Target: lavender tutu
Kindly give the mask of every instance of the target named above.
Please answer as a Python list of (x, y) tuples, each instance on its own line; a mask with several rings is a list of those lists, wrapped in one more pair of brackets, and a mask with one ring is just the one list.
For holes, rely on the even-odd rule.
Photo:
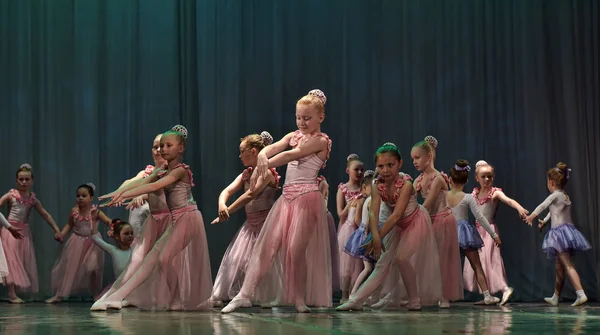
[(551, 228), (545, 237), (542, 245), (542, 249), (549, 259), (556, 259), (556, 253), (585, 251), (591, 249), (591, 246), (584, 236), (577, 229), (572, 223), (566, 223), (555, 227)]
[(475, 225), (466, 220), (457, 220), (458, 237), (459, 245), (461, 249), (478, 249), (482, 248), (484, 244), (482, 238), (477, 230)]
[(365, 230), (366, 226), (363, 222), (350, 236), (344, 248), (344, 252), (345, 252), (351, 256), (357, 258), (363, 258), (364, 254), (365, 253), (361, 251), (360, 246), (364, 243), (365, 237)]

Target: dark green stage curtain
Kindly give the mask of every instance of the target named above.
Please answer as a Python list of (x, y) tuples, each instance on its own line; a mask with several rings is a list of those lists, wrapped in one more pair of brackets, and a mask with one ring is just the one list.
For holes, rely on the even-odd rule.
[[(34, 165), (36, 194), (61, 226), (66, 224), (78, 184), (93, 181), (101, 194), (108, 192), (152, 162), (150, 150), (154, 136), (181, 122), (191, 131), (184, 159), (192, 168), (197, 185), (193, 192), (207, 224), (216, 216), (218, 193), (242, 170), (237, 149), (241, 136), (266, 130), (278, 138), (295, 129), (295, 101), (311, 89), (320, 88), (329, 96), (323, 130), (333, 139), (333, 153), (324, 172), (335, 194), (337, 184), (346, 181), (345, 158), (349, 153), (358, 153), (370, 168), (374, 168), (373, 153), (386, 140), (398, 144), (405, 157), (403, 171), (417, 177), (409, 156), (411, 145), (431, 134), (439, 140), (436, 167), (447, 172), (457, 159), (486, 160), (496, 167), (496, 185), (531, 211), (547, 196), (545, 171), (562, 159), (574, 170), (566, 191), (572, 196), (575, 223), (594, 248), (574, 258), (589, 297), (598, 297), (598, 261), (600, 257), (598, 152), (600, 144), (599, 85), (599, 5), (597, 1), (524, 0), (382, 1), (333, 0), (288, 1), (58, 0), (0, 0), (0, 137), (4, 149), (0, 173), (0, 190), (12, 188), (16, 169), (23, 161)], [(502, 205), (497, 216), (508, 280), (515, 289), (515, 300), (538, 300), (553, 293), (554, 264), (541, 253), (542, 234), (521, 222), (514, 210)], [(50, 270), (61, 249), (40, 217), (31, 215), (41, 286), (38, 300), (50, 295)], [(229, 223), (206, 227), (214, 277), (224, 251), (244, 218), (240, 212)], [(127, 217), (123, 209), (107, 209), (109, 217)], [(564, 294), (574, 297), (570, 284)], [(107, 261), (107, 282), (112, 271)], [(467, 190), (476, 185), (472, 177)]]

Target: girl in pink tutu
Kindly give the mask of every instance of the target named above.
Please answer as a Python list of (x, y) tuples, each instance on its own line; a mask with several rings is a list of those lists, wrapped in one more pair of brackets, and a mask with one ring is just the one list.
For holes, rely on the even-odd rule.
[(450, 301), (463, 300), (462, 272), (456, 222), (446, 203), (446, 194), (448, 190), (448, 178), (446, 174), (435, 169), (434, 165), (438, 141), (432, 136), (427, 136), (424, 140), (415, 144), (411, 151), (414, 166), (421, 173), (414, 183), (415, 190), (420, 193), (424, 201), (423, 206), (429, 212), (438, 248), (441, 271), (443, 297), (439, 304), (439, 308), (450, 308)]
[(368, 224), (371, 196), (372, 183), (374, 178), (375, 172), (371, 170), (364, 171), (364, 174), (361, 183), (361, 191), (362, 197), (359, 197), (356, 202), (356, 208), (357, 208), (354, 221), (356, 222), (360, 222), (360, 226), (352, 233), (344, 247), (344, 252), (353, 257), (363, 261), (363, 269), (358, 276), (352, 289), (351, 294), (354, 294), (371, 273), (373, 269), (374, 262), (363, 255), (360, 249), (368, 233)]
[(348, 182), (339, 184), (336, 199), (337, 209), (340, 220), (340, 224), (338, 228), (338, 243), (340, 250), (340, 266), (339, 270), (340, 278), (340, 286), (342, 293), (341, 303), (347, 301), (350, 293), (357, 279), (363, 268), (362, 261), (344, 252), (344, 248), (352, 233), (357, 229), (360, 222), (355, 222), (356, 204), (355, 200), (361, 197), (361, 181), (364, 169), (363, 163), (360, 160), (359, 155), (352, 154), (347, 157), (347, 165), (346, 172), (349, 176)]
[(591, 245), (573, 224), (571, 213), (571, 201), (564, 189), (570, 177), (571, 170), (564, 162), (559, 162), (554, 168), (550, 168), (547, 172), (547, 187), (551, 194), (524, 220), (530, 225), (544, 211), (549, 208), (549, 214), (542, 220), (538, 220), (540, 232), (551, 219), (551, 228), (544, 238), (542, 249), (549, 259), (556, 259), (556, 281), (554, 295), (549, 298), (545, 298), (546, 302), (554, 306), (558, 305), (564, 284), (565, 271), (576, 291), (577, 299), (571, 306), (575, 307), (585, 304), (588, 299), (583, 289), (579, 276), (571, 259), (573, 253), (591, 249)]
[[(166, 202), (164, 191), (160, 189), (135, 198), (128, 204), (126, 208), (131, 210), (147, 203), (150, 214), (140, 226), (140, 237), (135, 238), (130, 261), (127, 267), (118, 277), (109, 289), (99, 300), (103, 300), (122, 286), (125, 281), (126, 283), (138, 269), (143, 261), (170, 224), (171, 220), (170, 212)], [(128, 187), (132, 188), (141, 183), (152, 174), (159, 172), (166, 162), (162, 157), (160, 153), (160, 140), (163, 134), (159, 134), (153, 141), (152, 153), (155, 164), (155, 167), (148, 167), (137, 175), (121, 186), (120, 188)], [(96, 306), (101, 310), (107, 306), (100, 301)], [(124, 301), (122, 306), (130, 306), (128, 302)], [(132, 210), (130, 217), (135, 216)]]
[[(397, 302), (403, 297), (408, 296), (408, 309), (415, 311), (421, 310), (421, 306), (437, 304), (440, 300), (442, 295), (440, 270), (437, 247), (429, 216), (426, 210), (417, 203), (415, 191), (411, 182), (411, 177), (399, 172), (402, 162), (400, 152), (394, 144), (386, 143), (377, 150), (376, 155), (377, 168), (379, 175), (371, 194), (370, 225), (370, 233), (365, 242), (365, 255), (372, 255), (377, 261), (373, 272), (355, 294), (351, 295), (349, 301), (336, 308), (339, 311), (362, 310), (364, 301), (381, 287), (389, 277), (399, 279), (390, 291), (395, 295)], [(382, 202), (393, 210), (381, 228), (378, 230), (380, 205)]]
[[(494, 168), (485, 161), (477, 161), (475, 171), (476, 179), (481, 188), (474, 188), (472, 194), (477, 202), (481, 212), (489, 222), (496, 233), (499, 234), (497, 225), (495, 223), (495, 216), (498, 208), (499, 200), (517, 210), (521, 218), (529, 213), (519, 203), (505, 195), (501, 189), (493, 186), (494, 174)], [(500, 250), (493, 242), (490, 235), (485, 233), (485, 229), (477, 222), (477, 229), (482, 237), (484, 244), (479, 254), (483, 268), (487, 278), (489, 291), (493, 295), (500, 291), (504, 292), (503, 293), (500, 305), (506, 304), (514, 291), (513, 288), (508, 286), (503, 261)], [(468, 260), (465, 260), (465, 265), (463, 269), (463, 274), (464, 286), (466, 290), (473, 292), (477, 291), (482, 292), (477, 283), (477, 276), (473, 271), (472, 267), (467, 264)]]
[[(150, 196), (148, 194), (144, 194), (137, 197), (132, 200), (132, 204), (130, 207), (130, 213), (128, 221), (133, 228), (135, 239), (140, 239), (142, 232), (142, 227), (146, 220), (151, 214), (150, 204), (148, 200)], [(119, 188), (123, 187), (129, 183), (149, 177), (155, 169), (160, 167), (166, 164), (166, 161), (160, 156), (160, 139), (163, 134), (158, 134), (155, 138), (153, 142), (152, 150), (151, 150), (154, 162), (154, 166), (148, 164), (144, 170), (139, 171), (137, 175), (130, 179), (125, 181)]]
[(332, 214), (328, 208), (329, 186), (328, 182), (324, 176), (321, 175), (317, 177), (317, 182), (319, 189), (323, 196), (324, 200), (324, 204), (327, 215), (330, 242), (331, 262), (332, 290), (332, 292), (336, 292), (340, 290), (339, 261), (339, 247), (337, 238), (337, 234), (335, 225), (335, 221)]
[[(226, 313), (232, 312), (241, 307), (250, 307), (259, 285), (263, 284), (263, 278), (274, 266), (283, 270), (283, 291), (279, 293), (279, 304), (294, 304), (298, 313), (311, 312), (307, 305), (330, 307), (332, 303), (331, 264), (327, 218), (322, 195), (319, 191), (316, 180), (319, 170), (324, 167), (331, 151), (331, 140), (319, 128), (325, 117), (324, 110), (326, 96), (319, 90), (312, 90), (298, 101), (296, 107), (296, 123), (299, 129), (286, 135), (279, 141), (264, 148), (258, 156), (257, 171), (252, 175), (251, 185), (255, 184), (259, 177), (268, 176), (268, 169), (287, 164), (286, 178), (282, 196), (276, 201), (265, 222), (255, 247), (241, 291), (221, 312)], [(290, 146), (292, 150), (284, 150)]]
[[(222, 191), (219, 197), (219, 217), (213, 220), (211, 224), (227, 221), (232, 213), (244, 208), (246, 213), (246, 221), (240, 229), (224, 254), (215, 282), (211, 299), (215, 307), (222, 307), (222, 301), (232, 299), (239, 291), (243, 283), (249, 260), (264, 222), (275, 200), (276, 192), (278, 188), (279, 177), (275, 169), (270, 169), (271, 173), (265, 178), (259, 179), (255, 188), (250, 189), (250, 178), (255, 169), (259, 152), (266, 146), (273, 142), (272, 136), (264, 130), (260, 135), (256, 134), (249, 135), (241, 139), (240, 150), (240, 158), (246, 169), (226, 188)], [(229, 197), (242, 189), (246, 191), (228, 207), (226, 203)], [(268, 286), (275, 287), (276, 283)]]
[(57, 303), (73, 294), (91, 292), (94, 297), (102, 291), (102, 283), (104, 263), (104, 253), (92, 240), (92, 227), (98, 219), (108, 225), (112, 222), (104, 213), (92, 205), (95, 187), (91, 182), (79, 186), (76, 193), (77, 205), (72, 208), (68, 223), (61, 232), (63, 240), (68, 235), (69, 231), (73, 231), (63, 248), (60, 255), (51, 272), (51, 286), (56, 295), (46, 300), (46, 303)]
[(195, 310), (213, 308), (210, 300), (212, 285), (209, 256), (203, 220), (191, 193), (194, 184), (191, 169), (186, 165), (181, 163), (187, 137), (187, 128), (177, 125), (171, 130), (164, 133), (160, 140), (160, 151), (162, 156), (168, 163), (167, 168), (155, 170), (149, 177), (127, 185), (123, 188), (100, 198), (113, 198), (105, 206), (120, 205), (126, 200), (163, 189), (172, 218), (172, 222), (155, 244), (135, 273), (114, 292), (108, 293), (92, 306), (92, 310), (122, 309), (124, 299), (138, 308), (157, 310)]
[(53, 218), (45, 209), (34, 193), (30, 191), (33, 184), (34, 178), (31, 165), (23, 163), (16, 172), (16, 189), (12, 189), (0, 198), (0, 208), (7, 202), (9, 206), (9, 214), (7, 220), (13, 228), (9, 229), (4, 228), (0, 229), (0, 237), (7, 262), (8, 274), (2, 279), (8, 291), (8, 298), (10, 303), (25, 303), (16, 294), (16, 288), (25, 291), (36, 293), (39, 289), (36, 260), (31, 231), (28, 224), (28, 220), (31, 209), (34, 208), (51, 227), (54, 232), (54, 239), (62, 243), (61, 233)]
[(454, 167), (450, 169), (450, 191), (446, 195), (446, 200), (451, 209), (453, 215), (456, 220), (458, 235), (458, 245), (463, 251), (471, 266), (473, 271), (476, 275), (479, 286), (484, 295), (484, 303), (487, 305), (498, 303), (500, 300), (496, 297), (491, 296), (489, 292), (485, 273), (482, 267), (478, 252), (482, 248), (484, 243), (475, 225), (470, 223), (468, 213), (470, 209), (480, 224), (490, 236), (493, 240), (497, 247), (501, 247), (501, 241), (495, 231), (493, 230), (488, 221), (481, 213), (474, 198), (471, 194), (464, 194), (463, 189), (468, 180), (468, 175), (470, 168), (467, 161), (463, 160), (457, 160)]

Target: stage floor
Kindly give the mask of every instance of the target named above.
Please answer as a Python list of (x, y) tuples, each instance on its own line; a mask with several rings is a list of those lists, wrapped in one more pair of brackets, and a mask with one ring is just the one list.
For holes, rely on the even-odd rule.
[(450, 310), (425, 309), (421, 312), (394, 311), (376, 312), (336, 312), (332, 309), (313, 310), (313, 314), (296, 314), (292, 308), (258, 309), (243, 309), (244, 313), (220, 314), (216, 308), (213, 312), (146, 312), (133, 309), (125, 309), (120, 312), (89, 312), (90, 303), (66, 303), (55, 305), (46, 305), (42, 303), (32, 303), (25, 305), (10, 305), (3, 302), (0, 306), (0, 335), (41, 334), (45, 335), (64, 334), (140, 334), (144, 335), (165, 334), (192, 334), (196, 335), (219, 334), (261, 335), (280, 334), (288, 335), (325, 333), (340, 334), (542, 334), (600, 334), (600, 304), (592, 304), (574, 309), (564, 302), (558, 307), (552, 307), (539, 303), (514, 303), (505, 307), (491, 306), (475, 306), (470, 303), (455, 304)]

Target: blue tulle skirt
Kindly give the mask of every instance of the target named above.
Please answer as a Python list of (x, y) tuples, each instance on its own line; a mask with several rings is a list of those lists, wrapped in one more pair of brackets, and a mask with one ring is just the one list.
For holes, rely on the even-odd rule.
[(351, 256), (358, 258), (362, 258), (364, 254), (360, 251), (360, 246), (364, 243), (366, 226), (363, 222), (350, 236), (345, 246), (344, 247), (344, 251)]
[(462, 249), (479, 249), (483, 247), (483, 241), (475, 225), (466, 220), (458, 220), (457, 223), (459, 246)]
[(555, 259), (557, 253), (570, 252), (576, 252), (585, 251), (591, 249), (591, 245), (583, 235), (578, 230), (572, 223), (565, 223), (551, 228), (544, 238), (542, 249), (549, 259)]

